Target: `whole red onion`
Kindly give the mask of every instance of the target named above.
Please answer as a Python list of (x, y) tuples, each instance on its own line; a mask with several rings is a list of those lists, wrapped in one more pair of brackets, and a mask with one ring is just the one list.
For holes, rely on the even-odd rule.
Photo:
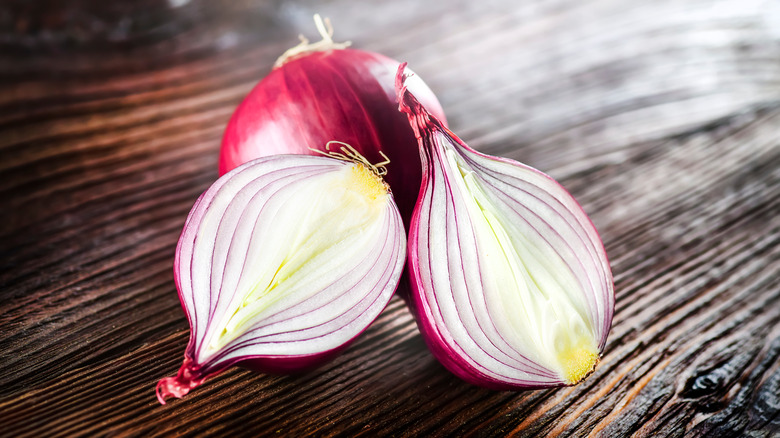
[[(420, 188), (421, 168), (417, 141), (405, 116), (398, 112), (394, 83), (399, 62), (376, 53), (345, 48), (348, 44), (334, 43), (331, 38), (332, 29), (326, 30), (322, 22), (314, 17), (324, 41), (312, 44), (305, 41), (281, 57), (273, 69), (247, 96), (234, 113), (226, 129), (221, 146), (219, 169), (221, 175), (252, 159), (277, 154), (318, 154), (310, 149), (324, 150), (330, 140), (349, 144), (370, 161), (376, 163), (384, 159), (379, 152), (384, 152), (390, 160), (385, 178), (391, 188), (404, 220), (408, 224)], [(432, 92), (416, 74), (405, 83), (423, 105), (446, 125), (442, 107)]]

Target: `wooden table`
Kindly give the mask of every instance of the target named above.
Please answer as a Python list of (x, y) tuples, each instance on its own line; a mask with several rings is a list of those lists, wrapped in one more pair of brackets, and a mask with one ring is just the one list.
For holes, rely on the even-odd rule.
[[(499, 436), (779, 436), (780, 426), (780, 1), (621, 1), (601, 0), (416, 2), (411, 0), (359, 2), (256, 2), (145, 0), (134, 2), (3, 2), (0, 16), (0, 436), (344, 436)], [(403, 301), (394, 299), (379, 319), (339, 358), (314, 372), (278, 378), (235, 368), (211, 380), (185, 398), (161, 407), (154, 396), (156, 381), (177, 371), (189, 333), (172, 278), (173, 251), (184, 220), (196, 197), (216, 179), (218, 148), (223, 127), (236, 105), (300, 33), (315, 36), (311, 17), (316, 11), (333, 18), (337, 39), (405, 61), (437, 92), (454, 130), (479, 151), (515, 158), (554, 175), (582, 204), (603, 236), (616, 280), (616, 314), (604, 357), (593, 375), (576, 387), (526, 392), (496, 392), (467, 385), (451, 375), (430, 356)]]

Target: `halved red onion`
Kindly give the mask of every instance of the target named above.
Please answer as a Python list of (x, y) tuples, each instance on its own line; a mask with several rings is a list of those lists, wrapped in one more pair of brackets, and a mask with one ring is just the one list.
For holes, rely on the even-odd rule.
[[(421, 180), (421, 171), (416, 140), (404, 116), (397, 111), (394, 81), (399, 62), (377, 53), (346, 48), (350, 43), (337, 43), (332, 40), (332, 30), (315, 15), (315, 21), (323, 40), (315, 43), (303, 42), (282, 55), (270, 73), (245, 97), (232, 116), (223, 137), (219, 161), (220, 175), (254, 158), (278, 154), (301, 154), (316, 155), (328, 141), (337, 140), (350, 144), (371, 162), (382, 161), (381, 150), (390, 158), (386, 180), (392, 188), (397, 203), (406, 222), (411, 217)], [(444, 112), (434, 94), (419, 77), (415, 75), (406, 85), (445, 124)]]
[(512, 160), (485, 155), (470, 148), (428, 111), (406, 87), (402, 64), (398, 71), (396, 87), (401, 111), (406, 113), (419, 142), (423, 171), (423, 181), (411, 224), (408, 243), (408, 258), (412, 287), (410, 305), (425, 340), (436, 358), (449, 370), (468, 382), (494, 389), (536, 388), (577, 384), (593, 370), (604, 347), (613, 316), (614, 300), (612, 276), (604, 247), (594, 226), (577, 202), (562, 186), (542, 172)]
[(377, 168), (366, 163), (303, 155), (278, 155), (249, 162), (221, 177), (198, 200), (187, 218), (176, 252), (174, 272), (180, 299), (190, 324), (191, 332), (183, 364), (177, 376), (162, 379), (157, 386), (158, 400), (164, 404), (166, 396), (182, 397), (209, 377), (235, 364), (263, 371), (296, 371), (314, 366), (329, 358), (364, 330), (380, 313), (391, 298), (403, 269), (406, 242), (402, 220), (392, 197)]

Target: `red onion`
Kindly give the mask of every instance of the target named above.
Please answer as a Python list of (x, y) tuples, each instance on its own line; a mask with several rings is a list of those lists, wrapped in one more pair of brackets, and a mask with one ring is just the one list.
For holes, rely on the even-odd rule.
[[(335, 140), (350, 144), (372, 163), (382, 160), (378, 151), (384, 151), (390, 159), (386, 179), (393, 191), (398, 206), (407, 222), (414, 207), (421, 179), (421, 172), (416, 140), (404, 116), (397, 111), (394, 79), (399, 63), (380, 54), (344, 48), (350, 43), (335, 43), (332, 39), (332, 29), (327, 29), (318, 15), (314, 18), (323, 40), (310, 45), (304, 38), (301, 45), (291, 49), (278, 60), (274, 68), (250, 93), (237, 108), (226, 129), (221, 146), (219, 169), (222, 174), (245, 162), (263, 156), (278, 154), (317, 154), (311, 150), (321, 150), (327, 142)], [(443, 110), (431, 90), (416, 76), (406, 84), (426, 106), (445, 124)]]
[(425, 340), (435, 357), (454, 374), (471, 383), (494, 389), (537, 388), (577, 384), (593, 370), (604, 347), (613, 316), (614, 300), (612, 277), (605, 250), (594, 226), (574, 198), (553, 179), (537, 170), (514, 161), (482, 154), (468, 147), (421, 104), (405, 85), (402, 65), (398, 70), (397, 85), (400, 110), (406, 114), (418, 140), (422, 158), (423, 178), (420, 195), (412, 218), (408, 243), (408, 263), (412, 286), (410, 305)]
[(329, 358), (364, 330), (383, 310), (396, 288), (403, 268), (406, 244), (402, 220), (386, 185), (380, 176), (385, 169), (370, 164), (349, 148), (342, 148), (342, 160), (304, 155), (283, 155), (262, 158), (243, 165), (221, 177), (197, 201), (187, 219), (176, 250), (174, 274), (179, 296), (191, 327), (190, 337), (183, 364), (177, 376), (163, 379), (157, 385), (158, 400), (164, 404), (167, 396), (182, 397), (208, 377), (236, 364), (261, 371), (288, 372), (312, 367)]

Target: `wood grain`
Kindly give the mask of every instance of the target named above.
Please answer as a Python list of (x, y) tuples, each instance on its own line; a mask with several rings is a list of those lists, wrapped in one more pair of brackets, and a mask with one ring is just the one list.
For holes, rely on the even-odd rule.
[[(780, 5), (776, 0), (623, 2), (614, 0), (522, 2), (498, 1), (421, 3), (410, 0), (367, 2), (140, 1), (129, 4), (86, 1), (11, 1), (0, 5), (0, 423), (1, 436), (504, 436), (780, 436), (780, 18)], [(156, 381), (177, 371), (189, 332), (171, 277), (173, 252), (183, 221), (196, 197), (218, 176), (216, 163), (221, 132), (235, 106), (301, 32), (311, 36), (314, 11), (333, 18), (338, 37), (407, 62), (438, 94), (454, 131), (479, 150), (518, 159), (553, 175), (576, 196), (601, 231), (616, 279), (616, 313), (605, 354), (595, 373), (577, 387), (527, 392), (495, 392), (467, 385), (448, 373), (429, 355), (403, 302), (395, 298), (381, 316), (342, 356), (318, 370), (297, 376), (266, 376), (235, 368), (216, 377), (184, 399), (161, 407), (153, 396)]]

